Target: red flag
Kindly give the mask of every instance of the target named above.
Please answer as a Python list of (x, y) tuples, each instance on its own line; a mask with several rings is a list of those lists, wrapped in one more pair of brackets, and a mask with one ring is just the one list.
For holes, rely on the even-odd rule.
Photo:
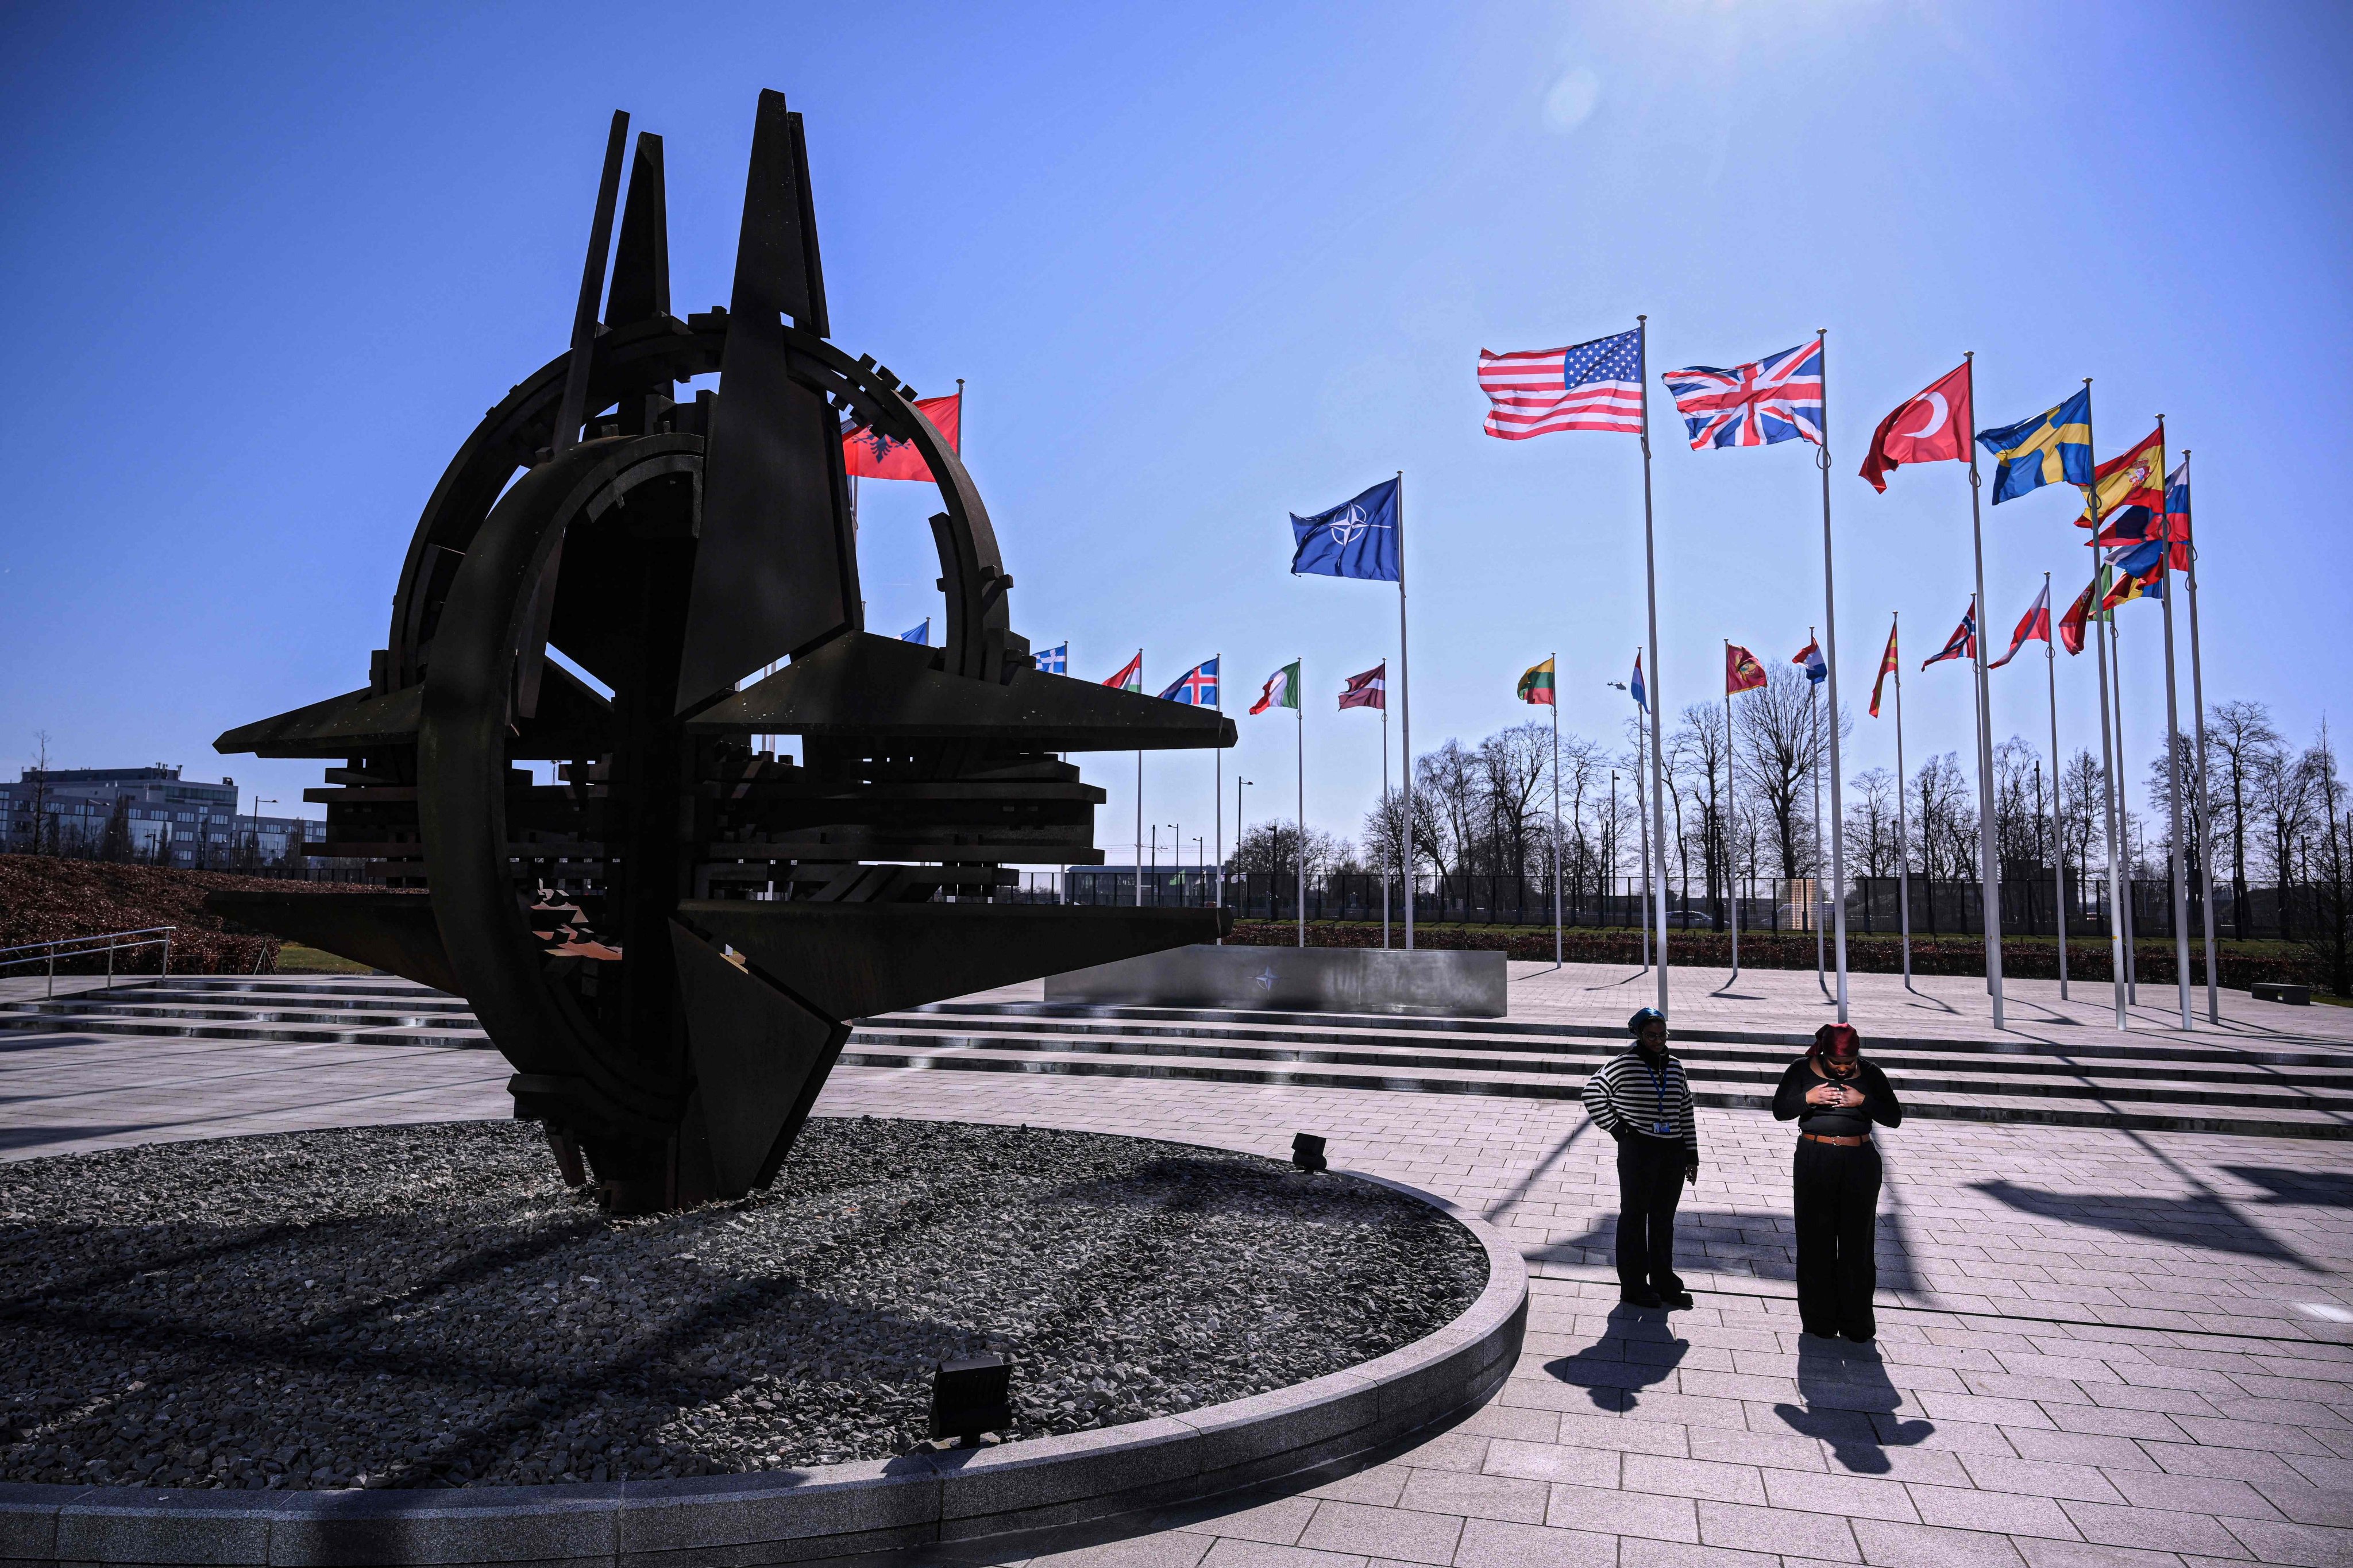
[(1883, 494), (1886, 473), (1902, 464), (1940, 460), (1968, 460), (1973, 417), (1969, 391), (1969, 367), (1967, 363), (1897, 407), (1881, 421), (1860, 474)]
[(1114, 675), (1102, 682), (1104, 686), (1124, 690), (1142, 691), (1141, 671), (1144, 654), (1140, 651)]
[(2016, 627), (2008, 651), (2000, 658), (1988, 665), (1989, 669), (2000, 668), (2011, 660), (2027, 640), (2042, 640), (2049, 644), (2052, 637), (2049, 604), (2049, 584), (2047, 581), (2037, 599)]
[(1900, 672), (1898, 668), (1897, 622), (1892, 619), (1890, 634), (1873, 688), (1869, 709), (1870, 716), (1876, 718), (1879, 714), (1882, 689), (1889, 673), (1896, 674), (1900, 687)]
[[(867, 426), (849, 428), (844, 435), (844, 457), (847, 472), (853, 477), (929, 481), (934, 477), (913, 442), (889, 437)], [(960, 453), (960, 394), (918, 400), (913, 406), (938, 432), (950, 450)]]
[(1338, 700), (1338, 709), (1366, 708), (1385, 710), (1386, 660), (1372, 669), (1346, 678), (1345, 688)]
[(2100, 574), (2095, 573), (2094, 579), (2061, 619), (2059, 629), (2061, 643), (2072, 656), (2080, 655), (2084, 645), (2086, 622), (2091, 613), (2093, 600), (2099, 587)]
[(1726, 696), (1766, 687), (1768, 682), (1767, 673), (1753, 653), (1742, 647), (1726, 643), (1725, 691)]
[(1977, 604), (1973, 595), (1968, 611), (1943, 650), (1923, 662), (1922, 668), (1924, 671), (1935, 663), (1965, 658), (1974, 658), (1978, 653), (1976, 626)]
[(2126, 507), (2147, 507), (2156, 520), (2163, 519), (2167, 511), (2164, 467), (2164, 431), (2161, 426), (2131, 449), (2095, 467), (2094, 484), (2085, 490), (2085, 510), (2076, 521), (2079, 527), (2092, 528)]

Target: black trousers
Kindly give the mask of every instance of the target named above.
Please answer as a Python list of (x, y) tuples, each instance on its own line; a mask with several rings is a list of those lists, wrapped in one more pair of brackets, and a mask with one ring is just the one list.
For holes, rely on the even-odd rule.
[(1681, 1139), (1661, 1139), (1628, 1131), (1619, 1142), (1616, 1159), (1620, 1189), (1620, 1209), (1616, 1237), (1615, 1262), (1623, 1290), (1652, 1289), (1663, 1294), (1682, 1291), (1683, 1283), (1672, 1268), (1673, 1226), (1689, 1155)]
[(1873, 1145), (1842, 1146), (1817, 1142), (1801, 1137), (1797, 1145), (1793, 1177), (1799, 1310), (1803, 1331), (1819, 1335), (1869, 1339), (1876, 1332), (1872, 1296), (1875, 1288), (1874, 1235), (1876, 1205), (1882, 1181), (1882, 1158)]

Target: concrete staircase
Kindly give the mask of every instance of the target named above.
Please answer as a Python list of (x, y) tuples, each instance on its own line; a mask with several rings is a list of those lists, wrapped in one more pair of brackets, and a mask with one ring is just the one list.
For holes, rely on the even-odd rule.
[[(1606, 1028), (1493, 1020), (1411, 1019), (1261, 1012), (954, 1002), (861, 1021), (841, 1057), (845, 1065), (884, 1068), (1165, 1078), (1244, 1084), (1570, 1100), (1624, 1037)], [(2312, 1138), (2353, 1138), (2353, 1052), (2290, 1043), (2246, 1046), (2154, 1035), (2068, 1049), (2020, 1039), (1873, 1039), (1870, 1048), (1915, 1117)], [(192, 1037), (227, 1040), (488, 1048), (464, 1001), (391, 976), (274, 976), (132, 980), (109, 991), (0, 1002), (0, 1030)], [(1797, 1035), (1694, 1028), (1675, 1036), (1701, 1105), (1765, 1109), (1783, 1068), (1806, 1042)]]

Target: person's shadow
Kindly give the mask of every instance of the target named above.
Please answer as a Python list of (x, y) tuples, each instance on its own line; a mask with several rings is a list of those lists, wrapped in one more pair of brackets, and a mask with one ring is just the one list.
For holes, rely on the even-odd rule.
[(1884, 1474), (1892, 1468), (1884, 1448), (1920, 1444), (1935, 1430), (1929, 1421), (1900, 1419), (1895, 1414), (1904, 1401), (1889, 1378), (1875, 1345), (1800, 1335), (1797, 1383), (1805, 1405), (1776, 1405), (1776, 1414), (1796, 1431), (1831, 1444), (1837, 1461), (1851, 1473)]
[(1666, 1380), (1690, 1350), (1689, 1342), (1674, 1335), (1665, 1309), (1641, 1309), (1621, 1303), (1610, 1310), (1603, 1336), (1593, 1344), (1546, 1363), (1544, 1370), (1560, 1381), (1585, 1388), (1597, 1408), (1615, 1412), (1637, 1407), (1640, 1391)]

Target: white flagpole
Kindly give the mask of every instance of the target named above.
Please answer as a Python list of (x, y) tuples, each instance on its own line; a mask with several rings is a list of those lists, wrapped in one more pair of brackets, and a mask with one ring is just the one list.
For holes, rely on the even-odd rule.
[[(1138, 750), (1136, 753), (1136, 783), (1135, 822), (1133, 867), (1135, 893), (1134, 905), (1138, 908), (1143, 907), (1144, 858), (1144, 751)], [(1138, 649), (1137, 689), (1142, 690), (1142, 650)]]
[(1556, 968), (1561, 967), (1563, 961), (1563, 914), (1561, 892), (1561, 826), (1559, 805), (1559, 688), (1556, 652), (1547, 658), (1554, 665), (1554, 686), (1552, 693), (1552, 731), (1553, 900), (1555, 906), (1556, 948)]
[(1898, 659), (1894, 674), (1895, 681), (1894, 708), (1898, 789), (1899, 882), (1899, 921), (1904, 981), (1906, 990), (1914, 990), (1909, 945), (1908, 847), (1908, 819), (1905, 791), (1905, 787), (1900, 639), (1894, 635), (1900, 626), (1900, 612), (1892, 619), (1891, 640), (1898, 643)]
[(1824, 649), (1828, 671), (1831, 745), (1832, 910), (1836, 952), (1838, 1022), (1849, 1020), (1849, 998), (1846, 910), (1844, 901), (1842, 779), (1840, 737), (1840, 717), (1831, 505), (1831, 457), (1828, 444), (1826, 331), (1818, 331), (1818, 352), (1823, 355), (1823, 427), (1817, 459), (1822, 477), (1825, 593)]
[[(1215, 907), (1222, 910), (1225, 876), (1222, 839), (1222, 757), (1224, 747), (1215, 747), (1213, 790), (1215, 820), (1213, 846), (1219, 864), (1219, 874), (1216, 879)], [(1217, 689), (1218, 700), (1214, 706), (1222, 718), (1222, 655), (1215, 658), (1219, 668)]]
[[(2097, 520), (2094, 516), (2089, 544), (2094, 569), (2085, 631), (2096, 646), (2104, 777), (2103, 800), (2107, 853), (2115, 1026), (2121, 1031), (2128, 1026), (2119, 868), (2123, 865), (2119, 848), (2116, 802), (2116, 761), (2111, 721), (2108, 671), (2108, 643), (2101, 626), (2104, 576), (2097, 542)], [(2096, 458), (2091, 409), (2086, 402), (2087, 461), (2094, 466), (2094, 482), (2086, 494), (2087, 510), (2096, 510)], [(2088, 389), (2093, 378), (2084, 378)]]
[[(2218, 972), (2216, 963), (2212, 863), (2211, 796), (2203, 717), (2202, 684), (2194, 540), (2183, 541), (2189, 557), (2186, 571), (2199, 795), (2200, 852), (2203, 893), (2203, 937), (2210, 1024), (2219, 1026)], [(2183, 449), (2184, 478), (2187, 484), (2190, 451)]]
[(1641, 879), (1641, 950), (1642, 968), (1646, 973), (1651, 966), (1651, 893), (1652, 885), (1650, 826), (1646, 806), (1643, 770), (1647, 763), (1647, 740), (1643, 726), (1647, 715), (1647, 700), (1637, 724), (1638, 752), (1637, 767), (1634, 777), (1640, 843), (1643, 869)]
[(1414, 920), (1416, 898), (1414, 869), (1413, 809), (1414, 766), (1410, 741), (1409, 678), (1403, 514), (1402, 470), (1396, 474), (1397, 533), (1399, 608), (1400, 690), (1400, 765), (1406, 781), (1403, 795), (1403, 841), (1401, 848), (1404, 910), (1403, 918), (1404, 948), (1410, 952), (1414, 948)]
[(1657, 1006), (1662, 1014), (1669, 1009), (1666, 868), (1660, 714), (1662, 689), (1657, 601), (1651, 447), (1648, 411), (1647, 361), (1647, 315), (1638, 315), (1638, 355), (1642, 410), (1641, 447), (1643, 461), (1645, 516), (1645, 562), (1650, 656), (1649, 695), (1651, 793), (1653, 905), (1657, 924)]
[[(2174, 582), (2169, 569), (2161, 575), (2167, 715), (2168, 767), (2173, 935), (2175, 939), (2178, 1003), (2182, 1030), (2193, 1030), (2188, 920), (2188, 888), (2183, 839), (2182, 788), (2174, 634)], [(2163, 453), (2164, 416), (2158, 416), (2159, 452)], [(2160, 460), (2158, 482), (2164, 484), (2163, 464)], [(2162, 541), (2163, 515), (2160, 510), (2159, 519)], [(2169, 542), (2161, 546), (2169, 556)]]
[[(2000, 866), (1987, 655), (1988, 634), (1981, 520), (1981, 483), (1974, 430), (1968, 433), (1976, 594), (1973, 611), (1976, 626), (1974, 667), (1980, 806), (1981, 924), (1985, 942), (1988, 986), (1991, 997), (1993, 1027), (2005, 1027), (2001, 941)], [(1974, 416), (1974, 350), (1965, 353), (1973, 424)]]
[(2049, 698), (2052, 769), (2052, 826), (2054, 868), (2054, 911), (2057, 940), (2059, 980), (2063, 1001), (2070, 999), (2066, 952), (2066, 891), (2060, 796), (2063, 763), (2059, 746), (2055, 695), (2055, 663), (2056, 626), (2051, 609), (2051, 575), (2047, 571), (2044, 601), (2046, 626), (2046, 672)]
[[(1831, 994), (1826, 978), (1825, 901), (1820, 879), (1820, 852), (1822, 847), (1820, 816), (1820, 788), (1821, 735), (1819, 715), (1819, 689), (1809, 682), (1809, 723), (1811, 755), (1810, 767), (1812, 782), (1812, 821), (1816, 840), (1816, 859), (1810, 921), (1817, 933), (1817, 985), (1827, 998)], [(1810, 626), (1810, 642), (1814, 639), (1815, 628)]]
[(1303, 949), (1306, 946), (1305, 890), (1304, 872), (1307, 843), (1303, 800), (1303, 693), (1297, 689), (1303, 681), (1303, 658), (1293, 663), (1301, 667), (1301, 678), (1293, 681), (1293, 689), (1290, 694), (1294, 710), (1298, 822), (1296, 869), (1297, 880), (1297, 916), (1298, 945)]
[(1727, 677), (1724, 700), (1726, 743), (1725, 763), (1725, 791), (1722, 826), (1724, 845), (1724, 867), (1730, 915), (1732, 972), (1727, 985), (1739, 977), (1739, 932), (1738, 902), (1734, 867), (1735, 786), (1733, 748), (1732, 697), (1728, 678), (1730, 645), (1727, 638), (1725, 643)]
[[(1386, 699), (1386, 669), (1384, 661), (1382, 676), (1381, 735), (1383, 774), (1382, 800), (1385, 814), (1388, 808), (1388, 796), (1390, 793), (1388, 706)], [(1382, 870), (1383, 948), (1387, 952), (1390, 947), (1390, 867), (1384, 854)]]
[(2137, 1006), (2137, 923), (2132, 892), (2133, 872), (2131, 839), (2126, 781), (2126, 755), (2121, 682), (2121, 649), (2120, 626), (2112, 611), (2108, 626), (2111, 657), (2111, 676), (2114, 689), (2118, 768), (2116, 785), (2119, 831), (2127, 856), (2125, 882), (2126, 891), (2122, 911), (2125, 945), (2125, 974), (2127, 1004)]

